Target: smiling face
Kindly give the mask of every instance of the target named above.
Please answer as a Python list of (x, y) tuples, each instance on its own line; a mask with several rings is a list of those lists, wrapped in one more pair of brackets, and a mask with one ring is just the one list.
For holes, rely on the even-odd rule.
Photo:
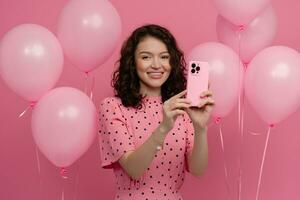
[(170, 55), (165, 44), (160, 40), (151, 36), (147, 36), (142, 40), (139, 43), (136, 49), (135, 54), (135, 61), (137, 73), (140, 80), (140, 92), (142, 95), (153, 96), (161, 96), (161, 87), (168, 78), (170, 74), (171, 69), (170, 62)]

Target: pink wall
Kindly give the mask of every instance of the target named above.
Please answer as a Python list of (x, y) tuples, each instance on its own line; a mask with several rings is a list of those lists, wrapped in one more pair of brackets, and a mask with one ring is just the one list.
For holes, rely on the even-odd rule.
[[(18, 115), (27, 107), (27, 103), (16, 95), (0, 80), (0, 92), (1, 96), (0, 117), (0, 200), (7, 200), (28, 199), (32, 200), (39, 199), (47, 200), (60, 199), (63, 186), (65, 190), (65, 199), (90, 199), (112, 199), (114, 191), (114, 178), (111, 170), (101, 170), (98, 147), (96, 139), (88, 152), (69, 168), (69, 179), (63, 181), (59, 174), (59, 170), (50, 163), (44, 156), (40, 155), (41, 173), (38, 173), (35, 147), (30, 128), (30, 112), (20, 119)], [(123, 28), (121, 41), (137, 26), (148, 22), (161, 24), (167, 26), (177, 38), (181, 48), (186, 52), (197, 44), (209, 41), (216, 41), (215, 22), (217, 14), (210, 0), (191, 0), (187, 1), (161, 0), (144, 1), (136, 0), (111, 0), (122, 18)], [(269, 200), (300, 199), (300, 191), (297, 183), (300, 178), (300, 163), (299, 126), (300, 110), (289, 118), (280, 124), (272, 131), (262, 182), (260, 199)], [(224, 157), (228, 164), (230, 181), (233, 199), (237, 199), (237, 187), (236, 183), (237, 169), (238, 142), (237, 108), (223, 122), (223, 132), (225, 136), (225, 158), (222, 154), (219, 140), (217, 127), (212, 127), (209, 131), (209, 166), (204, 176), (198, 179), (188, 175), (182, 190), (185, 199), (225, 199), (227, 194), (224, 180), (223, 165)], [(34, 23), (42, 25), (55, 32), (57, 16), (67, 0), (0, 0), (0, 38), (11, 28), (22, 23)], [(279, 23), (279, 30), (274, 44), (279, 44), (289, 46), (300, 51), (300, 28), (299, 17), (300, 3), (296, 0), (273, 0), (273, 4), (278, 15)], [(243, 147), (243, 187), (242, 200), (254, 199), (258, 176), (260, 162), (265, 138), (265, 134), (261, 136), (252, 136), (245, 132), (245, 143)], [(110, 87), (110, 76), (113, 70), (113, 64), (117, 59), (121, 43), (119, 43), (114, 53), (107, 62), (93, 73), (96, 78), (94, 101), (96, 105), (103, 98), (113, 93)], [(84, 76), (66, 60), (64, 71), (57, 86), (71, 86), (80, 89), (84, 89)], [(246, 102), (245, 130), (265, 133), (267, 126), (263, 123)]]

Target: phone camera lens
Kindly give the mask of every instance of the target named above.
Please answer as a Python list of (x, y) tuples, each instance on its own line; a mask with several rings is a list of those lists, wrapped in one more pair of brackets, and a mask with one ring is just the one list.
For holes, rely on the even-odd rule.
[(198, 65), (196, 68), (197, 71), (200, 71), (200, 67)]
[(191, 68), (193, 68), (197, 67), (196, 66), (195, 62), (194, 64), (193, 62), (191, 66), (193, 67)]
[(192, 69), (191, 72), (194, 73), (197, 71), (194, 69)]

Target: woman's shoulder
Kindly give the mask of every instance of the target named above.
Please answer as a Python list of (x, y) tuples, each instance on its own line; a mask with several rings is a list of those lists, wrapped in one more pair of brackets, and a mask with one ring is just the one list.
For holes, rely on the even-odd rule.
[(103, 98), (100, 102), (100, 104), (108, 104), (112, 102), (115, 103), (121, 103), (121, 99), (118, 97), (112, 96), (107, 97)]
[(113, 107), (118, 106), (118, 107), (122, 106), (122, 103), (120, 98), (119, 97), (111, 96), (110, 97), (106, 97), (101, 100), (100, 103), (100, 107)]

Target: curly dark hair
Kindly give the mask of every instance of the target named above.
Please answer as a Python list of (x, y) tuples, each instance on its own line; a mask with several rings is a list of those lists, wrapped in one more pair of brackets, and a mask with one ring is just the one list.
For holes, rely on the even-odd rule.
[(123, 44), (120, 54), (120, 58), (115, 64), (119, 63), (118, 69), (114, 72), (111, 84), (114, 89), (115, 96), (121, 98), (122, 104), (126, 107), (133, 107), (139, 109), (142, 107), (142, 99), (145, 97), (140, 94), (140, 80), (137, 74), (135, 62), (135, 52), (138, 45), (140, 41), (149, 36), (157, 38), (165, 44), (170, 55), (170, 60), (171, 70), (170, 74), (168, 78), (163, 84), (161, 88), (162, 101), (165, 101), (176, 94), (182, 91), (186, 88), (186, 82), (185, 71), (186, 63), (184, 59), (184, 55), (182, 51), (178, 48), (177, 43), (173, 35), (165, 28), (161, 26), (153, 24), (149, 24), (140, 27), (133, 31), (131, 35), (128, 38)]

